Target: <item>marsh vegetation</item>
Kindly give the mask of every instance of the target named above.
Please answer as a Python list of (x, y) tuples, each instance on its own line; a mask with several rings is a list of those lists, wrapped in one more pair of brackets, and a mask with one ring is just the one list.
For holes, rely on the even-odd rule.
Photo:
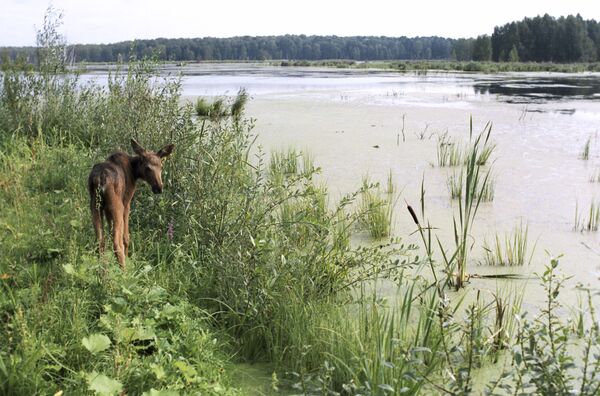
[[(428, 213), (427, 179), (421, 178), (420, 200), (407, 210), (397, 204), (403, 192), (390, 172), (385, 187), (368, 177), (352, 192), (336, 197), (319, 178), (318, 157), (294, 148), (266, 152), (255, 144), (254, 121), (243, 117), (244, 102), (234, 101), (224, 117), (204, 117), (193, 103), (182, 104), (180, 79), (155, 77), (153, 64), (142, 60), (110, 75), (107, 86), (78, 84), (77, 76), (58, 73), (53, 54), (39, 71), (24, 71), (5, 62), (0, 90), (0, 318), (0, 378), (0, 393), (17, 395), (48, 394), (247, 394), (234, 375), (236, 362), (267, 363), (271, 380), (266, 389), (303, 395), (512, 394), (597, 394), (600, 385), (599, 330), (590, 296), (576, 321), (558, 315), (563, 282), (557, 258), (551, 258), (538, 279), (546, 293), (544, 307), (530, 315), (521, 310), (520, 293), (503, 288), (485, 293), (469, 284), (468, 262), (476, 260), (482, 242), (472, 237), (480, 209), (486, 205), (495, 154), (491, 123), (478, 132), (471, 123), (465, 127), (468, 142), (454, 165), (461, 174), (459, 196), (452, 203), (451, 241), (438, 232), (443, 225)], [(177, 148), (164, 165), (164, 194), (154, 197), (143, 184), (134, 201), (131, 216), (131, 253), (122, 272), (111, 254), (96, 254), (84, 181), (91, 165), (115, 149), (127, 149), (131, 138), (154, 148), (173, 141)], [(495, 264), (529, 257), (528, 230), (520, 227), (494, 253)], [(420, 245), (407, 242), (408, 236), (394, 234), (393, 217), (411, 220)], [(396, 294), (385, 297), (377, 291), (380, 284), (393, 284)], [(498, 367), (491, 376), (480, 378), (479, 373), (487, 367)]]

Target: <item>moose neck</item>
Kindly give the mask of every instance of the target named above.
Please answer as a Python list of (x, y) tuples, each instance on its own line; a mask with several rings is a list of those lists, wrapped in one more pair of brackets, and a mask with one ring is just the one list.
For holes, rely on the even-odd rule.
[(133, 181), (134, 187), (136, 182), (136, 181), (141, 178), (141, 171), (140, 173), (142, 160), (139, 156), (130, 156), (129, 159), (131, 174), (133, 177)]

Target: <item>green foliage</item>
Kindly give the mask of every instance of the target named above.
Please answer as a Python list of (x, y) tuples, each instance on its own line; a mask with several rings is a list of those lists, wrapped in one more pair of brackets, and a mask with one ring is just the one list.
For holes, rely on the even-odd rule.
[(86, 379), (89, 385), (88, 389), (98, 395), (103, 396), (113, 396), (121, 392), (124, 386), (121, 383), (106, 376), (98, 373), (94, 371), (86, 376)]
[(437, 162), (438, 166), (443, 167), (452, 167), (461, 165), (465, 162), (465, 157), (463, 153), (463, 148), (461, 144), (453, 140), (446, 135), (442, 135), (438, 140), (437, 149)]
[(84, 337), (82, 341), (83, 346), (89, 351), (93, 354), (97, 354), (98, 352), (102, 352), (110, 347), (111, 343), (110, 339), (106, 335), (96, 333), (91, 335), (88, 337)]
[(595, 200), (592, 200), (589, 205), (589, 209), (587, 212), (587, 218), (584, 213), (579, 213), (579, 206), (577, 202), (575, 210), (574, 231), (589, 231), (593, 232), (598, 231), (600, 224), (600, 203)]
[(371, 237), (377, 239), (390, 236), (392, 232), (394, 208), (399, 197), (396, 193), (391, 172), (391, 170), (388, 177), (387, 188), (383, 193), (379, 184), (370, 182), (367, 177), (363, 177), (363, 185), (361, 191), (361, 197), (359, 207), (359, 212), (362, 228), (366, 229)]
[(596, 395), (600, 386), (599, 376), (600, 368), (597, 343), (600, 338), (594, 309), (588, 294), (591, 326), (580, 332), (584, 337), (581, 342), (571, 335), (571, 326), (558, 318), (558, 312), (562, 307), (558, 299), (566, 278), (557, 274), (558, 259), (552, 259), (550, 265), (546, 266), (544, 273), (539, 276), (546, 293), (546, 304), (539, 314), (532, 321), (528, 320), (526, 314), (519, 316), (519, 327), (515, 344), (511, 350), (514, 370), (505, 374), (502, 388), (510, 393), (556, 395), (565, 395), (577, 393), (583, 395)]
[(484, 255), (483, 264), (493, 266), (519, 266), (530, 263), (532, 257), (535, 250), (535, 245), (531, 250), (530, 254), (528, 250), (528, 226), (521, 223), (513, 228), (512, 233), (505, 234), (503, 242), (497, 234), (496, 234), (491, 246), (485, 240), (483, 248), (485, 252)]
[(236, 96), (236, 97), (231, 106), (231, 115), (234, 119), (239, 121), (243, 116), (246, 105), (249, 98), (247, 91), (243, 88), (241, 88)]
[(473, 45), (473, 61), (491, 61), (492, 57), (492, 46), (491, 37), (487, 35), (482, 35), (477, 37)]
[[(253, 123), (242, 117), (245, 99), (239, 99), (235, 112), (224, 99), (220, 107), (227, 116), (217, 120), (198, 119), (194, 105), (180, 105), (180, 80), (154, 80), (152, 63), (140, 62), (110, 77), (107, 90), (92, 85), (79, 88), (76, 76), (23, 72), (14, 64), (7, 65), (0, 88), (0, 233), (0, 340), (0, 394), (25, 395), (44, 393), (162, 395), (185, 394), (229, 395), (240, 394), (231, 377), (230, 361), (265, 361), (274, 365), (273, 388), (290, 386), (305, 394), (430, 394), (434, 392), (463, 394), (473, 390), (473, 372), (488, 360), (497, 358), (513, 337), (507, 300), (494, 295), (492, 300), (480, 297), (464, 311), (445, 292), (446, 285), (464, 286), (471, 229), (487, 178), (481, 168), (492, 125), (472, 140), (465, 166), (465, 185), (454, 222), (455, 250), (451, 255), (439, 243), (444, 266), (439, 270), (434, 262), (431, 227), (422, 227), (415, 213), (411, 212), (426, 246), (426, 258), (415, 257), (415, 247), (392, 237), (388, 243), (360, 244), (352, 242), (353, 230), (366, 220), (382, 230), (389, 226), (398, 194), (390, 173), (386, 192), (373, 183), (332, 203), (325, 186), (315, 181), (319, 171), (311, 155), (291, 149), (272, 153), (270, 162), (254, 144)], [(150, 148), (173, 142), (177, 147), (163, 168), (164, 194), (149, 195), (146, 186), (140, 184), (131, 215), (132, 244), (126, 272), (120, 271), (111, 253), (98, 258), (91, 229), (85, 178), (92, 164), (118, 148), (126, 149), (131, 136)], [(593, 347), (588, 342), (581, 390), (594, 390), (598, 367), (592, 363)], [(399, 294), (390, 305), (375, 293), (380, 282), (395, 282)], [(569, 359), (560, 345), (555, 355), (560, 361), (550, 374), (569, 379)], [(541, 368), (546, 348), (528, 353), (527, 364)], [(431, 266), (433, 281), (413, 269), (422, 264)], [(557, 336), (543, 346), (564, 340)], [(425, 210), (423, 185), (421, 215)], [(543, 383), (529, 380), (542, 390)], [(378, 198), (364, 198), (369, 191)]]
[(230, 116), (236, 121), (240, 121), (244, 113), (245, 107), (249, 98), (248, 94), (244, 88), (242, 88), (230, 104), (222, 97), (215, 98), (210, 104), (206, 98), (200, 97), (196, 100), (195, 107), (196, 116), (207, 118), (213, 121), (221, 120), (225, 117)]
[(591, 137), (588, 137), (580, 155), (580, 158), (583, 160), (588, 160), (589, 158), (591, 142)]

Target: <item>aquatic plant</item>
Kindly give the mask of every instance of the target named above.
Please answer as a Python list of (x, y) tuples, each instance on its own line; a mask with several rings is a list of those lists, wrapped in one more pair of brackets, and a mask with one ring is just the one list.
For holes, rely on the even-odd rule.
[(222, 97), (217, 97), (211, 103), (205, 97), (199, 97), (195, 103), (195, 111), (197, 116), (207, 118), (214, 121), (222, 119), (231, 115), (234, 121), (240, 121), (243, 115), (249, 97), (245, 88), (241, 88), (233, 100)]
[(234, 119), (239, 121), (243, 115), (249, 96), (245, 88), (240, 88), (232, 104), (230, 109), (231, 115)]
[(363, 183), (359, 211), (361, 214), (363, 227), (369, 232), (370, 236), (377, 239), (389, 236), (392, 232), (393, 214), (398, 197), (395, 191), (392, 175), (390, 170), (387, 181), (387, 189), (383, 193), (379, 184), (370, 182), (366, 175), (363, 179)]
[(491, 244), (485, 239), (483, 247), (484, 253), (482, 264), (492, 266), (520, 266), (530, 263), (535, 250), (535, 244), (529, 253), (528, 248), (528, 227), (521, 222), (514, 227), (511, 233), (505, 233), (503, 241), (497, 233)]
[(462, 170), (457, 172), (454, 172), (448, 175), (447, 180), (447, 186), (450, 193), (451, 199), (461, 199), (463, 192), (463, 174)]
[(580, 159), (584, 160), (588, 160), (589, 158), (591, 141), (591, 137), (588, 137), (585, 144), (584, 145), (582, 151), (580, 155)]
[(527, 320), (526, 313), (519, 316), (519, 329), (512, 352), (514, 371), (504, 376), (509, 380), (504, 383), (504, 388), (511, 393), (528, 392), (547, 395), (569, 394), (594, 395), (600, 390), (600, 365), (597, 358), (598, 347), (593, 344), (600, 336), (593, 306), (590, 300), (592, 324), (584, 333), (585, 337), (582, 342), (572, 339), (570, 326), (560, 319), (557, 312), (562, 306), (558, 299), (564, 286), (565, 278), (557, 274), (558, 260), (553, 258), (540, 277), (546, 296), (545, 308), (531, 321)]
[(576, 231), (598, 231), (600, 224), (600, 202), (593, 200), (590, 203), (589, 209), (587, 212), (587, 217), (584, 217), (584, 214), (579, 214), (579, 206), (577, 202), (576, 204), (575, 212), (574, 229)]
[(600, 183), (600, 169), (596, 169), (590, 176), (589, 178), (589, 182), (594, 183)]
[(200, 97), (196, 99), (195, 106), (195, 111), (197, 116), (202, 117), (209, 117), (211, 112), (211, 105), (207, 100), (206, 98)]
[[(448, 175), (447, 184), (451, 199), (461, 199), (466, 186), (464, 182), (466, 178), (465, 169), (461, 169)], [(487, 174), (485, 178), (478, 179), (482, 185), (477, 187), (477, 198), (479, 198), (481, 202), (490, 202), (494, 200), (495, 184), (495, 178)]]
[(437, 165), (441, 167), (452, 167), (462, 165), (465, 161), (465, 157), (463, 153), (463, 149), (461, 145), (444, 134), (438, 138), (437, 151)]

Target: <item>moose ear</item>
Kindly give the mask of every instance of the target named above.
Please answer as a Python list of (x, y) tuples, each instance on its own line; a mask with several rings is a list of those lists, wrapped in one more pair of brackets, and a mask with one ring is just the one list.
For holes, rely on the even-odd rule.
[(131, 146), (134, 152), (139, 155), (143, 155), (145, 152), (146, 151), (136, 140), (132, 138), (131, 141)]
[(164, 158), (169, 156), (172, 152), (174, 148), (174, 144), (169, 144), (161, 149), (157, 154), (160, 158)]

